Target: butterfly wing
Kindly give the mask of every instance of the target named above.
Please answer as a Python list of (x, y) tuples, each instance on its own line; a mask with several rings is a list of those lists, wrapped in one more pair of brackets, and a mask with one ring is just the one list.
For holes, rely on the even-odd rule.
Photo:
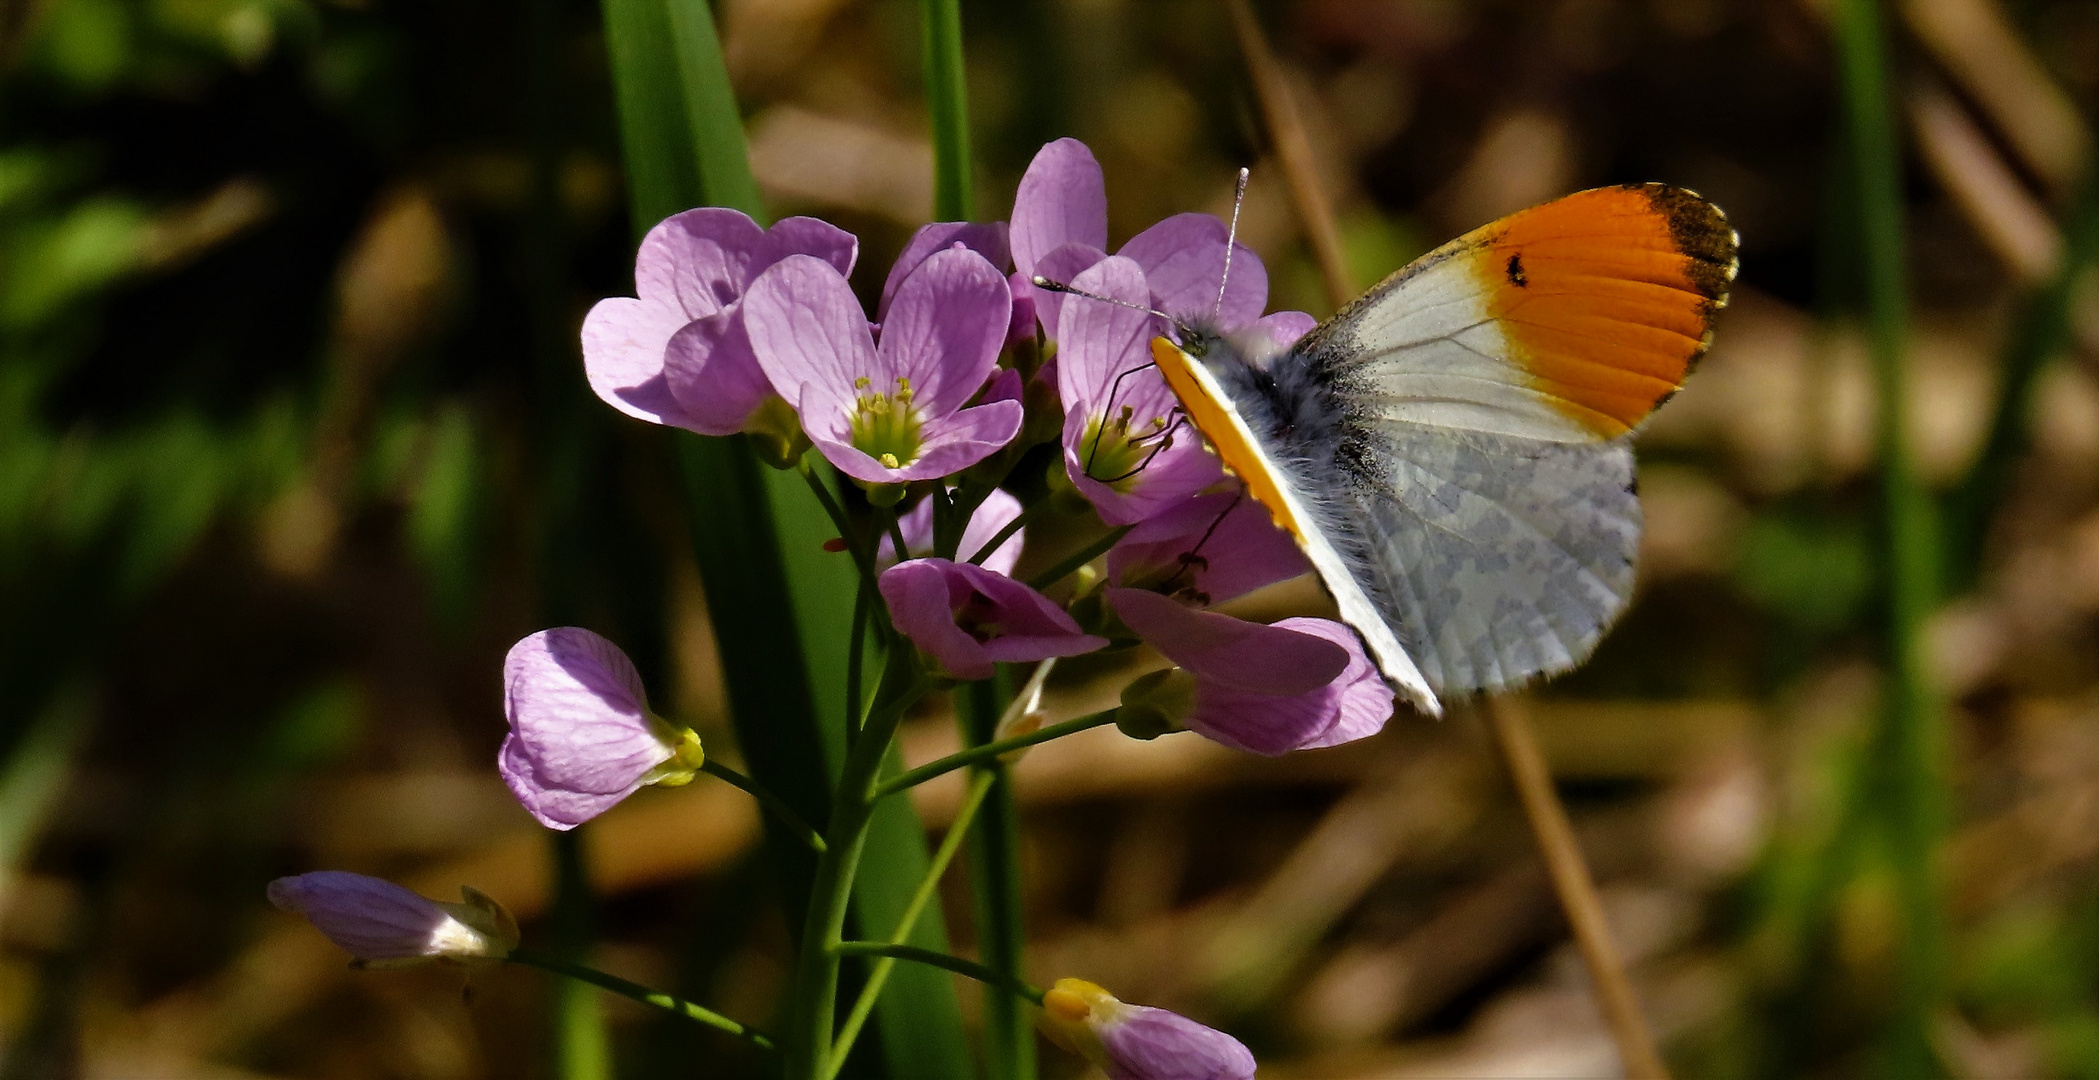
[(1348, 477), (1337, 546), (1349, 555), (1349, 572), (1407, 647), (1424, 678), (1440, 692), (1496, 691), (1572, 667), (1586, 657), (1629, 599), (1641, 521), (1628, 434), (1678, 387), (1709, 344), (1711, 324), (1735, 272), (1736, 237), (1717, 208), (1691, 192), (1659, 185), (1634, 185), (1581, 192), (1478, 229), (1403, 268), (1308, 335), (1295, 349), (1342, 417), (1336, 451)]
[(1573, 666), (1586, 657), (1630, 598), (1641, 521), (1628, 434), (1679, 386), (1710, 341), (1710, 326), (1735, 272), (1736, 237), (1717, 208), (1691, 192), (1660, 185), (1634, 185), (1581, 192), (1488, 225), (1414, 261), (1316, 328), (1287, 353), (1258, 364), (1211, 367), (1162, 338), (1152, 343), (1156, 364), (1205, 438), (1299, 544), (1388, 679), (1425, 711), (1438, 712), (1437, 694), (1505, 689)]

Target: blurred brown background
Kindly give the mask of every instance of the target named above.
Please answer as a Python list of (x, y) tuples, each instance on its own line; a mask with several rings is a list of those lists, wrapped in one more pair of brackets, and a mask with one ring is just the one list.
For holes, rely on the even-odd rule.
[[(616, 416), (584, 387), (574, 331), (593, 299), (630, 290), (631, 252), (598, 10), (580, 0), (14, 0), (0, 20), (0, 1077), (549, 1077), (545, 982), (533, 971), (364, 973), (261, 896), (269, 877), (323, 867), (386, 874), (442, 899), (471, 882), (545, 933), (550, 846), (495, 777), (501, 650), (549, 621), (591, 625), (636, 654), (656, 701), (731, 758), (710, 618), (683, 534), (664, 433)], [(1640, 441), (1648, 525), (1637, 604), (1590, 665), (1529, 702), (1654, 1023), (1681, 1076), (1850, 1076), (1865, 1071), (1897, 966), (1890, 875), (1874, 844), (1832, 845), (1879, 695), (1879, 569), (1869, 376), (1827, 14), (1814, 0), (1309, 0), (1260, 7), (1293, 84), (1360, 285), (1489, 218), (1589, 185), (1654, 179), (1696, 188), (1726, 208), (1742, 235), (1742, 274), (1711, 356)], [(1020, 767), (1035, 976), (1079, 975), (1240, 1032), (1275, 1078), (1603, 1076), (1614, 1058), (1514, 801), (1473, 714), (1404, 717), (1369, 743), (1264, 762), (1182, 735), (1139, 744), (1104, 729), (1032, 752)], [(2099, 1076), (2099, 293), (2071, 290), (2072, 346), (2047, 366), (1957, 596), (1930, 624), (1930, 668), (1950, 704), (1945, 970), (1951, 998), (1933, 1025), (1938, 1064), (1949, 1077)], [(1904, 0), (1889, 11), (1905, 149), (1915, 459), (1937, 487), (1971, 476), (2030, 296), (2058, 267), (2099, 99), (2099, 5), (2079, 0)], [(1027, 0), (963, 5), (983, 216), (1002, 216), (1033, 150), (1061, 134), (1087, 140), (1106, 168), (1114, 242), (1174, 211), (1228, 212), (1233, 169), (1253, 166), (1241, 235), (1269, 262), (1275, 306), (1327, 310), (1222, 9), (1207, 0)], [(721, 0), (715, 10), (769, 206), (829, 217), (864, 239), (857, 285), (870, 290), (933, 201), (914, 5), (903, 0)], [(587, 830), (602, 967), (745, 1015), (765, 1016), (782, 982), (786, 937), (748, 800), (710, 782), (642, 794)], [(757, 1076), (758, 1063), (725, 1040), (608, 1000), (620, 1076)], [(1131, 668), (1074, 662), (1052, 684), (1053, 715), (1104, 707)], [(907, 756), (939, 754), (953, 725), (929, 714), (908, 729)], [(919, 807), (937, 828), (957, 790), (933, 785)]]

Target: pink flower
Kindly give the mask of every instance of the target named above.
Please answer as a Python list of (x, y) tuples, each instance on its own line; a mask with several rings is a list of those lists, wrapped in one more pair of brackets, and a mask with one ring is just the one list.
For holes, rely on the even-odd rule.
[[(1010, 231), (1017, 283), (1030, 283), (1035, 275), (1070, 285), (1078, 274), (1106, 257), (1107, 205), (1102, 171), (1086, 145), (1068, 137), (1044, 145), (1030, 164), (1016, 193)], [(1259, 257), (1242, 245), (1234, 245), (1228, 287), (1221, 310), (1217, 308), (1219, 281), (1224, 278), (1227, 225), (1212, 215), (1189, 213), (1166, 218), (1132, 238), (1116, 253), (1139, 263), (1150, 289), (1143, 303), (1184, 319), (1214, 320), (1223, 328), (1238, 328), (1256, 321), (1265, 305), (1268, 279)], [(1045, 333), (1057, 338), (1061, 306), (1071, 298), (1035, 289), (1035, 305)]]
[(984, 567), (935, 558), (906, 561), (884, 571), (877, 582), (896, 629), (934, 660), (941, 671), (953, 678), (967, 680), (990, 678), (997, 662), (1023, 662), (1077, 655), (1106, 647), (1107, 639), (1083, 633), (1070, 616), (1054, 603), (1026, 585)]
[(586, 317), (581, 335), (590, 386), (605, 402), (635, 418), (715, 435), (737, 433), (772, 390), (752, 355), (740, 315), (740, 299), (753, 277), (788, 255), (799, 253), (823, 259), (843, 274), (851, 271), (858, 250), (854, 236), (815, 218), (790, 217), (765, 230), (739, 211), (704, 207), (675, 215), (651, 229), (637, 251), (635, 273), (638, 298), (613, 297), (599, 301)]
[(505, 710), (512, 729), (499, 751), (499, 770), (511, 791), (535, 818), (548, 828), (567, 830), (604, 812), (644, 785), (676, 786), (688, 782), (704, 760), (698, 737), (691, 730), (674, 727), (649, 712), (640, 678), (630, 659), (615, 644), (586, 629), (566, 627), (540, 631), (521, 640), (510, 650), (504, 666)]
[(1275, 526), (1268, 511), (1244, 493), (1202, 495), (1182, 501), (1138, 523), (1107, 555), (1108, 576), (1111, 584), (1188, 597), (1200, 607), (1220, 603), (1275, 582), (1305, 574), (1310, 567), (1289, 534)]
[[(1018, 499), (1002, 489), (993, 489), (979, 506), (964, 529), (957, 548), (958, 561), (969, 561), (1005, 527), (1019, 517), (1023, 509)], [(932, 554), (934, 545), (933, 526), (934, 499), (926, 498), (899, 520), (898, 525), (908, 550), (903, 557), (923, 557)], [(990, 571), (1010, 576), (1021, 554), (1025, 533), (1024, 529), (1016, 532), (997, 550), (977, 563)], [(884, 567), (900, 561), (893, 541), (886, 536), (880, 541), (876, 565)]]
[(1223, 745), (1267, 756), (1353, 741), (1380, 731), (1393, 712), (1394, 696), (1348, 627), (1328, 620), (1292, 617), (1268, 626), (1188, 608), (1159, 593), (1128, 589), (1109, 589), (1107, 599), (1126, 625), (1194, 680), (1192, 702), (1183, 720), (1187, 727)]
[(1060, 979), (1044, 995), (1041, 1025), (1049, 1039), (1089, 1060), (1112, 1080), (1254, 1080), (1257, 1064), (1247, 1047), (1231, 1036), (1167, 1010), (1123, 1003), (1098, 985), (1081, 979)]
[[(1222, 468), (1181, 414), (1179, 402), (1152, 363), (1149, 342), (1163, 330), (1159, 320), (1141, 310), (1082, 298), (1063, 307), (1058, 330), (1057, 379), (1065, 412), (1063, 436), (1066, 473), (1107, 524), (1120, 525), (1137, 523), (1223, 480)], [(1134, 261), (1115, 255), (1076, 275), (1073, 286), (1098, 296), (1142, 305), (1148, 298), (1144, 272)]]
[(786, 258), (755, 280), (745, 300), (745, 321), (758, 361), (774, 386), (799, 409), (804, 430), (828, 460), (843, 472), (867, 484), (899, 484), (951, 475), (993, 454), (1018, 433), (1024, 411), (1017, 401), (998, 401), (964, 409), (991, 376), (1008, 328), (1011, 300), (1005, 277), (983, 256), (959, 244), (926, 257), (896, 288), (877, 345), (844, 276), (831, 264), (805, 255)]
[(493, 900), (471, 888), (462, 888), (464, 904), (434, 902), (392, 882), (359, 874), (337, 871), (319, 871), (271, 881), (266, 895), (277, 908), (302, 915), (335, 944), (351, 954), (359, 966), (396, 967), (435, 960), (469, 963), (498, 961), (509, 955), (519, 942), (518, 927), (509, 913)]

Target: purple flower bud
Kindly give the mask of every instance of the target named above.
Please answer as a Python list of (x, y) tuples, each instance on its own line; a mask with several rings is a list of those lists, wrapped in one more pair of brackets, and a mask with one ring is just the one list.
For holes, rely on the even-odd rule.
[(1393, 713), (1394, 694), (1364, 653), (1352, 630), (1328, 620), (1292, 617), (1268, 626), (1188, 608), (1161, 594), (1129, 589), (1109, 589), (1106, 598), (1127, 626), (1196, 679), (1188, 714), (1180, 719), (1187, 727), (1221, 744), (1263, 755), (1334, 745), (1377, 733)]
[(1048, 1038), (1085, 1058), (1113, 1080), (1254, 1080), (1257, 1064), (1250, 1051), (1234, 1037), (1164, 1009), (1125, 1004), (1099, 986), (1081, 979), (1060, 979), (1045, 994), (1040, 1022)]
[(567, 830), (604, 812), (645, 784), (677, 785), (688, 782), (705, 759), (697, 736), (688, 729), (674, 727), (649, 712), (638, 672), (617, 645), (586, 629), (567, 627), (541, 631), (518, 642), (507, 655), (504, 672), (506, 713), (512, 728), (499, 753), (499, 770), (513, 793), (532, 815), (549, 828)]
[(430, 900), (392, 882), (346, 871), (319, 871), (273, 880), (267, 888), (268, 899), (280, 909), (302, 915), (335, 944), (351, 954), (360, 967), (396, 967), (437, 960), (471, 963), (495, 962), (509, 955), (520, 939), (513, 916), (493, 900), (472, 888), (462, 888), (464, 903), (454, 904)]
[(1083, 633), (1071, 617), (1053, 602), (1026, 585), (986, 568), (934, 558), (903, 562), (881, 574), (878, 584), (895, 626), (949, 676), (967, 680), (990, 678), (997, 662), (1022, 662), (1077, 655), (1106, 647), (1107, 639)]

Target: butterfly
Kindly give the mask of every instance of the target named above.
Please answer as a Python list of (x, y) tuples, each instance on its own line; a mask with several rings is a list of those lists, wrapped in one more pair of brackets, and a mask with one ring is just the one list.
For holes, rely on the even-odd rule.
[(1679, 387), (1712, 340), (1712, 325), (1737, 271), (1738, 238), (1717, 206), (1683, 188), (1646, 184), (1591, 189), (1511, 215), (1439, 247), (1389, 276), (1285, 349), (1189, 319), (1150, 343), (1154, 361), (1196, 429), (1302, 550), (1387, 679), (1425, 713), (1440, 714), (1440, 696), (1505, 690), (1576, 666), (1587, 657), (1630, 598), (1642, 520), (1629, 437)]

